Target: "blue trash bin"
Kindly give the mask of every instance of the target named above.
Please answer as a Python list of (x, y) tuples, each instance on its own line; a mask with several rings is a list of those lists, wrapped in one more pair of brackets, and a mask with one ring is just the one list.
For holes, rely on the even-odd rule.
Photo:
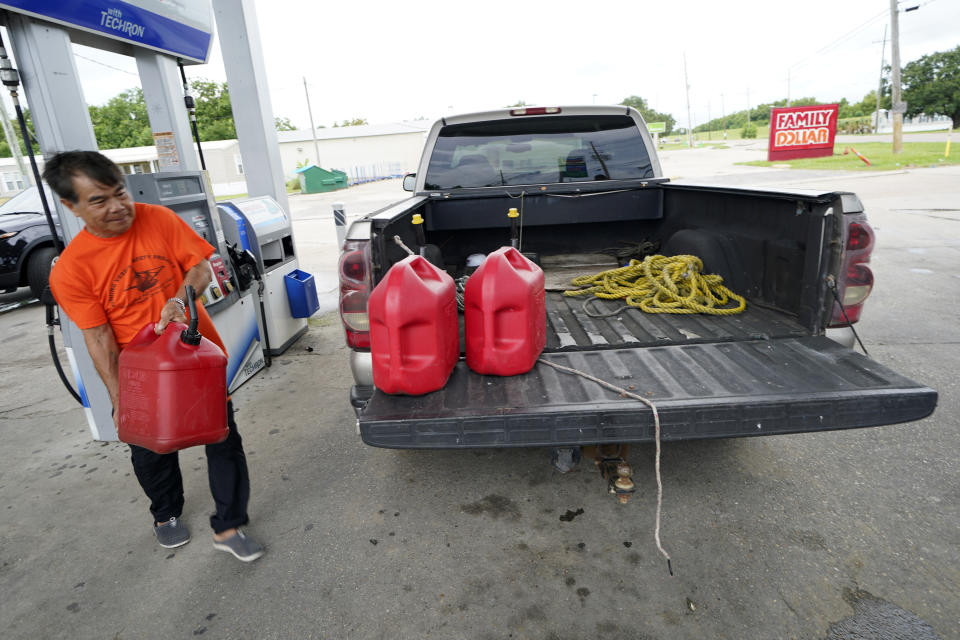
[(290, 273), (285, 275), (284, 279), (292, 317), (297, 318), (310, 318), (319, 308), (319, 304), (315, 281), (313, 275), (298, 269), (296, 269)]

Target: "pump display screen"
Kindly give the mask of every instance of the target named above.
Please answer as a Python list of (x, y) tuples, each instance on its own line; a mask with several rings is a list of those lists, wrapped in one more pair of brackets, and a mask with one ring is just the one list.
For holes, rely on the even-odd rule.
[(195, 177), (182, 177), (184, 178), (166, 179), (157, 181), (160, 198), (167, 198), (199, 194), (203, 193), (199, 178)]

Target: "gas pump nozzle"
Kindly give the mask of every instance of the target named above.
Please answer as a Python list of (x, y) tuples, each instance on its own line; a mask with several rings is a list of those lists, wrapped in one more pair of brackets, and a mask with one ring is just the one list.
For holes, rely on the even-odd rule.
[(271, 356), (269, 355), (270, 345), (269, 334), (264, 303), (264, 296), (265, 284), (255, 256), (249, 249), (240, 249), (237, 244), (227, 244), (228, 254), (238, 279), (238, 285), (241, 291), (245, 291), (255, 279), (258, 284), (257, 290), (263, 331), (264, 359), (265, 366), (270, 367), (272, 363)]

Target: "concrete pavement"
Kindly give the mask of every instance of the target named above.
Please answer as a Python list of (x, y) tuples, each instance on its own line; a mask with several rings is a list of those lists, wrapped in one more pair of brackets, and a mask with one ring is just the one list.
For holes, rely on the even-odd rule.
[[(671, 578), (652, 541), (654, 496), (651, 447), (638, 447), (632, 456), (640, 491), (626, 508), (605, 495), (600, 477), (586, 465), (565, 476), (554, 472), (543, 449), (416, 452), (373, 449), (360, 444), (347, 398), (350, 376), (337, 315), (314, 316), (309, 334), (234, 395), (253, 477), (250, 531), (267, 544), (268, 555), (249, 566), (211, 548), (206, 522), (210, 502), (201, 452), (181, 453), (187, 496), (184, 518), (195, 534), (192, 543), (172, 551), (155, 545), (145, 499), (132, 476), (123, 444), (91, 442), (80, 410), (60, 387), (48, 359), (41, 309), (34, 304), (0, 314), (0, 554), (0, 635), (6, 638), (529, 638), (533, 639), (748, 638), (960, 638), (960, 532), (959, 392), (954, 372), (960, 356), (959, 168), (923, 169), (882, 176), (829, 172), (825, 175), (731, 166), (723, 150), (690, 150), (663, 159), (669, 175), (741, 184), (791, 181), (858, 192), (879, 235), (872, 263), (878, 282), (859, 327), (873, 358), (939, 390), (941, 404), (934, 416), (918, 423), (861, 430), (708, 442), (672, 443), (664, 447), (664, 545), (674, 557), (675, 577)], [(336, 250), (327, 200), (291, 198), (301, 261), (316, 273), (327, 273)], [(352, 215), (362, 212), (349, 198), (384, 204), (403, 195), (397, 180), (340, 192)]]

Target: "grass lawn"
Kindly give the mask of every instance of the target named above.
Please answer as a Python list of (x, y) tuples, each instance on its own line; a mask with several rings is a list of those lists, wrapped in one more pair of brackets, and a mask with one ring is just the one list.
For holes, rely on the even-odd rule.
[[(892, 144), (885, 142), (865, 142), (850, 144), (836, 144), (833, 156), (772, 162), (758, 161), (737, 163), (752, 166), (776, 166), (788, 165), (793, 169), (811, 169), (877, 171), (882, 171), (913, 167), (943, 166), (949, 164), (960, 164), (960, 149), (951, 148), (951, 156), (944, 159), (945, 143), (937, 142), (904, 142), (902, 153), (895, 156), (892, 152)], [(852, 153), (843, 156), (844, 148), (853, 147), (871, 162), (871, 167), (867, 165)]]
[[(717, 142), (701, 141), (694, 141), (694, 148), (728, 149), (729, 145), (725, 144), (721, 141)], [(679, 143), (660, 144), (659, 150), (674, 150), (687, 149), (687, 147), (686, 141)]]
[[(702, 142), (700, 146), (710, 144), (718, 145), (728, 141), (741, 139), (742, 127), (724, 130), (716, 130), (708, 132), (697, 132), (693, 134), (693, 141), (695, 146)], [(686, 148), (686, 134), (671, 133), (665, 136), (661, 134), (660, 139), (663, 144), (661, 148), (666, 149), (679, 149)], [(757, 133), (756, 140), (766, 141), (769, 137), (769, 125), (757, 125)], [(726, 132), (726, 138), (723, 137)]]
[(230, 194), (218, 196), (215, 197), (216, 202), (217, 201), (231, 200), (245, 198), (249, 195), (246, 193), (240, 193), (236, 194)]

